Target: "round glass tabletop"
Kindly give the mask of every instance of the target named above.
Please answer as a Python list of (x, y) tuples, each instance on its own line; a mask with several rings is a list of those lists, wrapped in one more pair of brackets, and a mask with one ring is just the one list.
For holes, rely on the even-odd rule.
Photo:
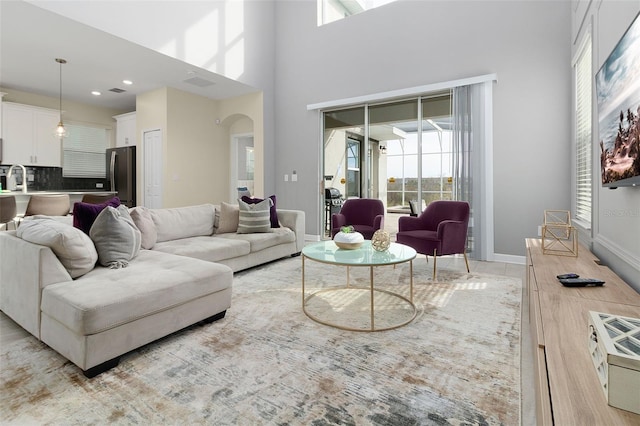
[(380, 253), (372, 248), (370, 240), (365, 240), (360, 248), (351, 250), (338, 248), (333, 241), (329, 240), (308, 245), (303, 248), (302, 255), (310, 259), (320, 262), (350, 266), (368, 266), (391, 265), (406, 262), (416, 257), (416, 251), (412, 248), (402, 244), (396, 243), (391, 243), (389, 249)]

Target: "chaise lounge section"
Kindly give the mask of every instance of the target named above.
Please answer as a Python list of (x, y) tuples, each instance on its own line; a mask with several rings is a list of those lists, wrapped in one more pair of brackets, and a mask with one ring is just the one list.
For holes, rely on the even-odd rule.
[[(234, 232), (217, 233), (216, 216), (217, 206), (208, 204), (174, 209), (143, 210), (142, 215), (146, 220), (137, 221), (144, 241), (152, 249), (142, 249), (124, 268), (112, 269), (98, 265), (79, 277), (55, 244), (48, 246), (31, 242), (18, 236), (19, 231), (0, 232), (0, 309), (26, 330), (78, 366), (87, 377), (92, 377), (118, 364), (121, 355), (193, 324), (221, 319), (230, 307), (234, 272), (284, 257), (299, 254), (304, 242), (304, 212), (290, 210), (278, 210), (278, 220), (282, 226), (270, 232), (251, 234), (238, 234)], [(60, 241), (71, 241), (70, 235), (81, 231), (66, 223), (50, 220), (46, 224)]]

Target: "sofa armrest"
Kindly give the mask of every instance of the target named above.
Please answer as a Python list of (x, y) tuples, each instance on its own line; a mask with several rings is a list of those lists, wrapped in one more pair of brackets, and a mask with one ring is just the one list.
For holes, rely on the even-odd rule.
[(305, 238), (305, 215), (304, 211), (296, 210), (277, 209), (278, 219), (281, 225), (291, 229), (296, 235), (296, 247), (298, 252), (303, 250)]
[(467, 231), (465, 223), (461, 221), (449, 220), (444, 220), (438, 224), (437, 232), (438, 238), (441, 242), (441, 250), (443, 255), (462, 253), (465, 251), (466, 245), (466, 233)]
[(36, 337), (40, 339), (40, 310), (42, 289), (48, 285), (60, 282), (72, 281), (71, 277), (50, 248), (28, 242), (16, 236), (14, 231), (0, 232), (0, 309), (22, 327)]

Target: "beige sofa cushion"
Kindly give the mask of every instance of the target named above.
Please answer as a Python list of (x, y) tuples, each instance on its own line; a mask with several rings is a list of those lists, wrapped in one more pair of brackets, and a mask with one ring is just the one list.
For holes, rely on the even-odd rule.
[(23, 221), (16, 231), (17, 236), (29, 242), (45, 246), (50, 247), (72, 278), (77, 278), (87, 273), (93, 269), (98, 259), (98, 255), (92, 240), (83, 231), (68, 224), (44, 217), (42, 218)]
[(185, 239), (162, 242), (155, 245), (154, 251), (157, 251), (195, 258), (211, 262), (216, 262), (232, 258), (249, 255), (251, 247), (249, 242), (244, 240), (230, 240), (222, 238), (218, 236), (202, 236)]
[(41, 309), (46, 314), (76, 333), (82, 335), (89, 335), (98, 333), (155, 313), (177, 306), (230, 287), (233, 277), (231, 269), (219, 264), (147, 250), (143, 250), (127, 268), (113, 269), (98, 267), (78, 280), (50, 285), (43, 289)]
[(296, 235), (291, 229), (284, 227), (279, 228), (271, 228), (271, 232), (267, 233), (240, 234), (234, 233), (229, 233), (216, 235), (216, 238), (224, 239), (230, 242), (233, 241), (243, 241), (249, 243), (251, 253), (255, 253), (262, 250), (282, 244), (284, 244), (296, 241)]
[(214, 223), (215, 213), (213, 204), (205, 204), (203, 205), (164, 209), (150, 209), (151, 216), (155, 225), (157, 236), (157, 242), (161, 242), (199, 236), (205, 236), (212, 235), (214, 231)]

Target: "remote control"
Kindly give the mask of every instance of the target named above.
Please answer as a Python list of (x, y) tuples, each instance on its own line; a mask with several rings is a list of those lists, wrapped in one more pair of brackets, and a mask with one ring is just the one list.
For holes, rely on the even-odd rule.
[(564, 286), (569, 287), (577, 287), (598, 286), (602, 286), (605, 282), (601, 280), (597, 279), (589, 278), (569, 278), (565, 279), (560, 279), (560, 281)]
[(578, 278), (579, 278), (579, 275), (574, 273), (568, 273), (566, 274), (562, 274), (557, 276), (557, 279), (562, 280), (560, 279)]

